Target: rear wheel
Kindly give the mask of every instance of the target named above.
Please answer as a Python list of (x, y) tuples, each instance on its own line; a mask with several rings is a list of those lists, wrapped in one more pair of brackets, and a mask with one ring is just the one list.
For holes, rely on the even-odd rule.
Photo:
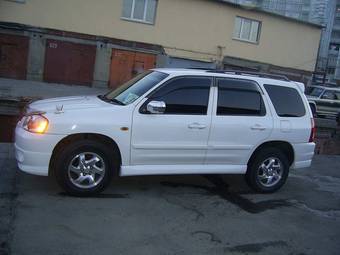
[(287, 158), (284, 153), (280, 150), (275, 148), (267, 148), (258, 152), (254, 159), (249, 163), (246, 175), (246, 179), (248, 183), (255, 191), (263, 193), (269, 193), (274, 192), (281, 188), (286, 181), (289, 171), (289, 163)]
[(79, 141), (76, 141), (61, 150), (56, 160), (55, 169), (56, 178), (59, 184), (68, 194), (78, 196), (90, 196), (98, 193), (104, 190), (108, 185), (113, 175), (113, 171), (117, 171), (119, 166), (117, 158), (114, 151), (108, 146), (99, 142), (91, 140), (83, 140)]

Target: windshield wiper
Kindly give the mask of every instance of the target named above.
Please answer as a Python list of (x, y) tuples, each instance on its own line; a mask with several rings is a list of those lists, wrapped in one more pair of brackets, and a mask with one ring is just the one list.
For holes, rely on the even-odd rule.
[(110, 101), (119, 105), (126, 105), (124, 103), (114, 98), (113, 98), (108, 101)]
[(284, 114), (280, 115), (280, 117), (299, 117), (299, 116), (292, 114)]
[(112, 99), (107, 98), (105, 95), (100, 95), (97, 97), (104, 101), (110, 103), (112, 103), (120, 105), (125, 105), (125, 104), (118, 100), (114, 98)]
[(108, 97), (107, 99), (105, 95), (98, 95), (98, 99), (99, 98), (104, 101), (109, 101)]

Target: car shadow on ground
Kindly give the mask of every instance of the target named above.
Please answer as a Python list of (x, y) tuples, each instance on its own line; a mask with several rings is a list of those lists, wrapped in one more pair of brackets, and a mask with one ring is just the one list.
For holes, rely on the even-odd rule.
[[(130, 198), (130, 193), (134, 193), (140, 191), (147, 191), (151, 189), (158, 189), (161, 187), (165, 187), (169, 189), (178, 190), (178, 188), (184, 188), (199, 191), (199, 194), (203, 196), (215, 196), (232, 204), (242, 210), (252, 214), (260, 213), (267, 210), (283, 207), (291, 206), (291, 203), (285, 199), (270, 199), (258, 202), (251, 201), (253, 200), (244, 196), (245, 195), (256, 195), (256, 193), (249, 188), (246, 183), (243, 175), (177, 175), (173, 175), (169, 176), (145, 176), (123, 177), (117, 177), (108, 189), (102, 193), (86, 197), (74, 197), (62, 191), (55, 193), (55, 190), (60, 188), (56, 187), (54, 181), (51, 177), (47, 182), (43, 180), (38, 180), (46, 184), (41, 184), (41, 188), (49, 190), (48, 194), (52, 192), (58, 196), (80, 199), (91, 199), (95, 198), (100, 199), (117, 199)], [(123, 193), (110, 192), (114, 186), (116, 191), (119, 190), (124, 190)], [(267, 198), (273, 197), (267, 194), (266, 194)], [(38, 177), (32, 177), (35, 178), (41, 179)]]

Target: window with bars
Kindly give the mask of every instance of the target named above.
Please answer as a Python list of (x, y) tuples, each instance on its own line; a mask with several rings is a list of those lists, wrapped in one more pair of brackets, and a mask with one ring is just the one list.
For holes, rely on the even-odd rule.
[(235, 38), (233, 39), (237, 39), (254, 43), (257, 43), (259, 40), (260, 29), (261, 23), (262, 22), (246, 18), (240, 17), (236, 17), (235, 22), (234, 33), (233, 37)]
[(157, 0), (123, 0), (123, 4), (122, 17), (124, 19), (140, 22), (151, 24), (154, 24), (155, 20), (156, 10), (157, 4)]

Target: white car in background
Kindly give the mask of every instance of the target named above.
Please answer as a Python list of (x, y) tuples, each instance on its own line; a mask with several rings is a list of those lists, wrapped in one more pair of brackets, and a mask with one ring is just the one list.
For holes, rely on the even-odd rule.
[(306, 94), (311, 107), (313, 113), (317, 116), (336, 118), (337, 116), (340, 112), (340, 89), (338, 88), (329, 87), (323, 86), (309, 86), (311, 87), (307, 87)]
[(15, 141), (16, 157), (20, 169), (28, 173), (45, 176), (54, 174), (62, 188), (72, 195), (86, 196), (101, 192), (109, 183), (112, 176), (191, 174), (245, 174), (248, 184), (257, 192), (275, 192), (285, 183), (290, 169), (306, 167), (310, 166), (315, 146), (314, 140), (315, 129), (311, 111), (304, 93), (304, 85), (290, 81), (283, 77), (264, 74), (230, 71), (197, 70), (185, 69), (154, 69), (138, 76), (117, 89), (105, 95), (71, 97), (48, 99), (34, 102), (29, 105), (25, 115), (17, 124)]

